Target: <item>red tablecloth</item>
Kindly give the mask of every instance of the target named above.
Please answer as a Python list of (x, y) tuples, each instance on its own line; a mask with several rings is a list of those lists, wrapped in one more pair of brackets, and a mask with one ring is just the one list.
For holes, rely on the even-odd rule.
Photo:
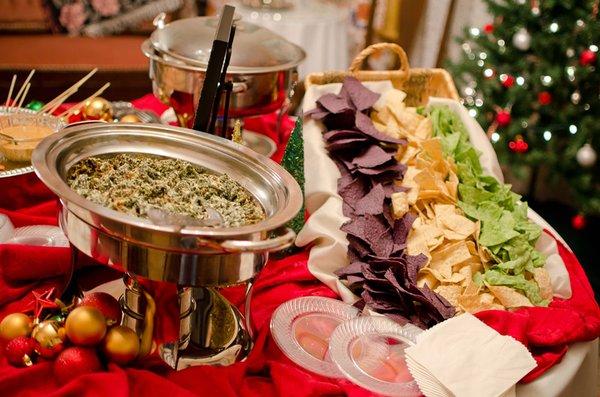
[[(28, 368), (13, 368), (0, 356), (0, 389), (3, 395), (38, 396), (42, 395), (61, 396), (151, 396), (163, 394), (173, 396), (209, 395), (232, 396), (266, 396), (369, 395), (371, 394), (345, 381), (337, 381), (316, 376), (294, 365), (276, 347), (269, 334), (268, 325), (273, 310), (282, 303), (294, 297), (309, 295), (334, 296), (333, 292), (314, 278), (306, 269), (307, 252), (303, 252), (283, 259), (270, 261), (257, 280), (252, 303), (252, 321), (259, 331), (256, 345), (247, 361), (227, 367), (196, 367), (177, 372), (171, 370), (156, 357), (148, 359), (129, 368), (123, 368), (110, 364), (105, 372), (83, 376), (65, 385), (57, 384), (52, 375), (52, 362), (42, 362)], [(538, 362), (538, 367), (527, 376), (526, 381), (533, 380), (563, 357), (569, 343), (592, 339), (600, 335), (600, 312), (589, 283), (575, 256), (559, 243), (559, 249), (571, 277), (573, 296), (570, 300), (555, 299), (550, 308), (529, 308), (511, 312), (490, 311), (479, 313), (478, 317), (502, 333), (511, 335), (529, 347)], [(70, 250), (66, 248), (47, 248), (6, 245), (0, 245), (0, 318), (11, 312), (18, 311), (30, 304), (33, 290), (43, 291), (52, 286), (62, 288), (62, 277), (69, 267)], [(0, 180), (0, 212), (8, 215), (16, 226), (31, 224), (57, 224), (57, 201), (32, 173), (22, 177)], [(279, 137), (274, 132), (274, 114), (246, 122), (248, 129), (263, 131), (277, 141)], [(81, 272), (89, 284), (99, 283), (112, 275), (106, 273), (106, 267), (86, 263)], [(161, 110), (154, 98), (145, 97), (136, 102), (137, 107)], [(236, 304), (242, 305), (241, 290), (231, 290), (227, 296)], [(286, 120), (283, 139), (287, 139), (292, 125), (291, 120)], [(171, 327), (166, 321), (157, 330), (168, 334)], [(283, 152), (281, 147), (273, 158), (280, 159)], [(174, 303), (167, 300), (166, 307)]]

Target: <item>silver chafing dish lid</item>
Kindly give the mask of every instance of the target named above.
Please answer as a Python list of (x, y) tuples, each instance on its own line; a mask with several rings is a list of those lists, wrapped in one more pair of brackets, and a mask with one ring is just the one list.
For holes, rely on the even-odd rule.
[[(288, 70), (298, 65), (305, 57), (305, 53), (301, 48), (269, 30), (254, 24), (239, 20), (236, 24), (236, 31), (228, 73), (266, 73), (281, 70)], [(194, 17), (175, 21), (158, 28), (151, 34), (150, 41), (155, 50), (167, 58), (174, 58), (190, 66), (201, 67), (207, 66), (218, 21), (218, 17)]]

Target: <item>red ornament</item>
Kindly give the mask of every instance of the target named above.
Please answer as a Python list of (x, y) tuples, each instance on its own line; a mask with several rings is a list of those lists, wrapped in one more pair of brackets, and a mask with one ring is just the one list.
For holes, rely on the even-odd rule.
[(526, 142), (525, 141), (521, 135), (517, 135), (516, 139), (514, 141), (510, 141), (508, 144), (510, 150), (516, 153), (523, 153), (527, 152), (528, 148), (528, 143)]
[(552, 95), (547, 91), (543, 91), (538, 94), (538, 103), (541, 105), (549, 105), (552, 101)]
[(29, 337), (20, 336), (8, 342), (5, 348), (6, 359), (13, 365), (20, 367), (33, 365), (32, 358), (36, 344), (35, 340)]
[(69, 347), (60, 353), (54, 363), (54, 374), (60, 384), (64, 384), (77, 377), (83, 375), (90, 373), (97, 372), (102, 370), (102, 366), (95, 350), (93, 349), (81, 347)]
[(485, 25), (483, 29), (485, 33), (489, 34), (493, 33), (494, 29), (494, 25), (490, 23), (489, 23)]
[(515, 78), (513, 76), (509, 75), (507, 75), (501, 83), (502, 83), (503, 87), (508, 88), (509, 88), (513, 86), (515, 82)]
[(58, 354), (64, 350), (64, 345), (63, 343), (59, 343), (54, 345), (50, 347), (45, 347), (38, 343), (37, 342), (35, 349), (35, 350), (39, 355), (41, 357), (50, 360), (55, 358)]
[(596, 53), (588, 49), (583, 51), (580, 55), (579, 59), (579, 63), (583, 66), (588, 66), (593, 64), (596, 63), (597, 57)]
[(581, 230), (585, 228), (586, 224), (586, 219), (584, 215), (582, 214), (578, 214), (574, 216), (573, 216), (571, 220), (572, 227), (577, 230)]
[(499, 127), (505, 127), (509, 125), (511, 121), (511, 116), (509, 111), (505, 110), (499, 110), (496, 115), (495, 120)]
[(97, 292), (86, 295), (77, 306), (84, 306), (93, 307), (99, 310), (105, 317), (109, 326), (120, 323), (122, 314), (120, 305), (117, 299), (116, 299), (110, 294), (102, 292)]

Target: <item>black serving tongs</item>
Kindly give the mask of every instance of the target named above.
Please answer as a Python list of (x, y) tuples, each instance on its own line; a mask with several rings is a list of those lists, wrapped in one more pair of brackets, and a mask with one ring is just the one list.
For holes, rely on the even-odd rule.
[[(196, 112), (193, 128), (198, 131), (208, 132), (207, 133), (226, 137), (228, 112), (230, 97), (233, 85), (231, 81), (226, 81), (226, 76), (231, 54), (235, 31), (234, 18), (235, 6), (224, 5), (217, 28), (207, 67), (199, 101)], [(222, 128), (220, 132), (215, 132), (215, 127), (222, 95), (225, 90), (225, 101)]]

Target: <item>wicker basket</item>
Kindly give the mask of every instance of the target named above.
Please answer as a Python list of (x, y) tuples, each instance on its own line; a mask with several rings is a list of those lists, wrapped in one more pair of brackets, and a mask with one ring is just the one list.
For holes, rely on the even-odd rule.
[[(449, 98), (459, 100), (458, 94), (452, 78), (446, 70), (437, 68), (427, 69), (418, 68), (410, 69), (406, 53), (400, 46), (390, 43), (378, 43), (367, 47), (357, 55), (350, 66), (348, 71), (333, 71), (321, 73), (314, 73), (307, 76), (305, 80), (306, 89), (311, 85), (321, 85), (331, 83), (339, 83), (347, 76), (353, 76), (362, 81), (377, 81), (390, 80), (395, 88), (400, 89), (407, 94), (406, 101), (407, 105), (412, 106), (426, 105), (430, 96)], [(361, 69), (365, 59), (374, 52), (383, 49), (391, 50), (398, 55), (400, 62), (400, 69), (391, 71), (365, 71)]]

